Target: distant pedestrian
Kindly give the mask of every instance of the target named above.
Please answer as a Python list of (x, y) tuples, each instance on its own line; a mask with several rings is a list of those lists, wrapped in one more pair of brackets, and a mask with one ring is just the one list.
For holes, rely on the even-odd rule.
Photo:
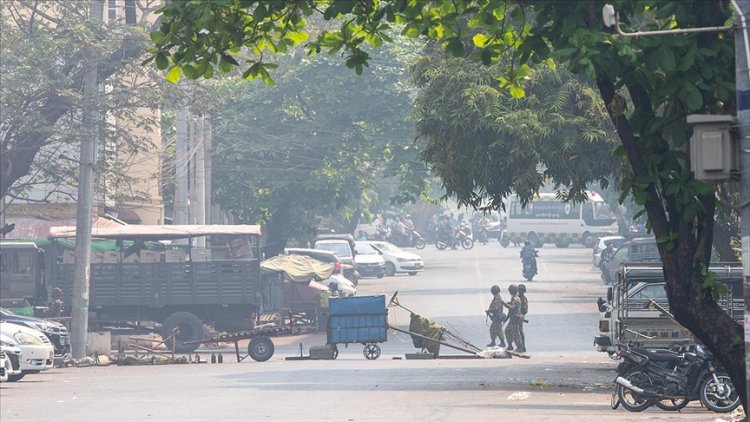
[(491, 323), (489, 331), (491, 342), (486, 346), (491, 347), (496, 346), (495, 338), (499, 339), (501, 347), (505, 347), (505, 337), (503, 331), (503, 324), (505, 319), (505, 315), (503, 312), (503, 301), (500, 292), (501, 290), (499, 286), (493, 285), (491, 288), (491, 292), (493, 296), (492, 301), (486, 313), (491, 318)]
[(525, 294), (526, 292), (526, 286), (523, 284), (518, 284), (518, 295), (520, 302), (520, 316), (519, 331), (522, 347), (515, 349), (519, 352), (526, 352), (526, 345), (525, 336), (523, 328), (523, 324), (527, 322), (526, 316), (528, 312), (528, 299)]

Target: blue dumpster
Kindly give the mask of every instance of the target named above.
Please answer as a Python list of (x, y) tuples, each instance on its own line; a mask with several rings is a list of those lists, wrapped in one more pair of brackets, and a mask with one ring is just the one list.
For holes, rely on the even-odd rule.
[[(376, 344), (387, 341), (387, 309), (385, 303), (385, 296), (368, 296), (337, 298), (329, 299), (329, 317), (327, 329), (327, 344), (335, 346), (339, 344), (359, 343), (364, 345), (363, 355), (368, 359), (377, 359), (380, 355), (380, 347)], [(334, 356), (338, 355), (335, 349)]]

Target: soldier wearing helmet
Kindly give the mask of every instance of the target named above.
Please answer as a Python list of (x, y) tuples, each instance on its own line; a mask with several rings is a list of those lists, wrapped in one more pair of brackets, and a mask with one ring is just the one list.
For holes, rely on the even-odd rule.
[(519, 314), (520, 318), (519, 325), (519, 332), (521, 343), (521, 347), (517, 347), (515, 351), (522, 352), (526, 352), (525, 341), (525, 336), (523, 328), (523, 323), (527, 322), (526, 317), (528, 310), (528, 299), (525, 294), (526, 290), (526, 286), (523, 284), (518, 284), (518, 295), (520, 302)]
[(491, 291), (493, 298), (488, 310), (486, 312), (492, 321), (489, 330), (491, 342), (486, 346), (491, 347), (496, 346), (495, 338), (498, 337), (501, 347), (505, 347), (505, 337), (503, 331), (503, 324), (505, 320), (505, 316), (503, 312), (503, 308), (504, 302), (500, 294), (501, 290), (499, 286), (493, 284)]
[(507, 324), (505, 330), (505, 337), (507, 338), (508, 346), (506, 350), (510, 351), (514, 350), (513, 346), (519, 350), (524, 349), (522, 341), (520, 337), (520, 330), (519, 326), (522, 322), (522, 316), (519, 320), (520, 310), (520, 300), (518, 296), (518, 288), (515, 284), (511, 284), (508, 288), (511, 298), (510, 302), (505, 302), (504, 305), (508, 310)]

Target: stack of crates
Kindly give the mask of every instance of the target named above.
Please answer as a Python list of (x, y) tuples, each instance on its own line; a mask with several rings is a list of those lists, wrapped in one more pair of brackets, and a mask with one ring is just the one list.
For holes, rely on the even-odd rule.
[(327, 343), (333, 345), (341, 343), (378, 343), (387, 341), (387, 309), (385, 303), (385, 296), (368, 296), (337, 298), (331, 298), (329, 302), (329, 318), (327, 330)]

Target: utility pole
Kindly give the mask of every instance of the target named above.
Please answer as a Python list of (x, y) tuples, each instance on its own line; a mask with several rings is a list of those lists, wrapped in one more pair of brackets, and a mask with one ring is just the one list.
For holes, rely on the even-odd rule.
[(212, 134), (211, 115), (205, 115), (204, 126), (205, 135), (204, 138), (204, 150), (205, 172), (205, 195), (204, 199), (205, 203), (205, 220), (204, 224), (211, 224), (215, 223), (213, 214), (212, 201), (212, 156), (213, 152), (212, 143)]
[[(735, 40), (736, 90), (737, 110), (737, 121), (740, 139), (740, 160), (742, 195), (742, 203), (748, 204), (750, 200), (750, 152), (750, 44), (748, 37), (747, 19), (745, 17), (745, 11), (750, 11), (750, 0), (731, 0), (735, 10), (736, 27)], [(746, 206), (741, 211), (741, 227), (743, 258), (744, 329), (745, 362), (746, 380), (746, 391), (747, 403), (750, 403), (750, 262), (750, 207)]]
[[(195, 134), (193, 138), (193, 144), (191, 148), (194, 152), (195, 171), (194, 186), (191, 197), (191, 213), (194, 217), (193, 224), (204, 225), (206, 212), (205, 193), (205, 127), (204, 122), (205, 118), (203, 114), (196, 116), (194, 123), (195, 125)], [(196, 246), (203, 248), (206, 247), (205, 236), (201, 236), (196, 239)]]
[[(189, 165), (188, 144), (188, 117), (190, 113), (187, 103), (187, 98), (182, 98), (181, 103), (176, 114), (175, 156), (174, 160), (175, 166), (175, 189), (174, 212), (174, 224), (181, 225), (188, 224), (188, 171)], [(185, 83), (181, 81), (180, 86), (182, 93), (187, 94)]]
[[(98, 103), (98, 85), (97, 58), (90, 54), (86, 64), (89, 68), (84, 78), (83, 91), (84, 110), (79, 169), (78, 201), (77, 206), (75, 260), (73, 292), (72, 300), (71, 341), (72, 358), (77, 359), (85, 358), (88, 333), (89, 293), (91, 253), (91, 239), (93, 208), (93, 185), (98, 118), (99, 114)], [(89, 15), (94, 22), (102, 22), (104, 6), (103, 0), (91, 0)]]

